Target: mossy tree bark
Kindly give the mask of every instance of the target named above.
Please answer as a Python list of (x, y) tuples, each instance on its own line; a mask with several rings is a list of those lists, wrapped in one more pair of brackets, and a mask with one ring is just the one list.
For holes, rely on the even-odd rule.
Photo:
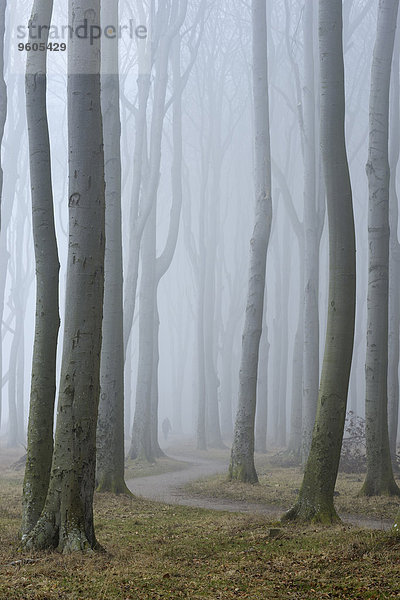
[[(130, 494), (124, 479), (124, 361), (123, 328), (123, 284), (121, 198), (121, 166), (120, 143), (121, 130), (120, 117), (118, 39), (102, 37), (102, 66), (101, 93), (104, 139), (104, 152), (106, 195), (105, 199), (106, 209), (105, 217), (106, 227), (105, 274), (100, 381), (101, 387), (97, 428), (97, 444), (96, 478), (98, 491)], [(117, 29), (119, 21), (118, 16), (118, 2), (105, 2), (101, 8), (103, 28), (112, 25)]]
[(321, 148), (327, 200), (329, 231), (329, 297), (326, 341), (316, 418), (310, 451), (298, 500), (293, 508), (284, 516), (283, 521), (292, 519), (330, 523), (338, 519), (333, 502), (333, 497), (339, 462), (346, 410), (348, 387), (353, 347), (355, 312), (355, 242), (351, 187), (347, 160), (344, 130), (345, 108), (343, 51), (342, 42), (342, 0), (319, 0), (319, 34), (321, 89)]
[(389, 264), (389, 189), (390, 175), (388, 151), (390, 78), (399, 0), (380, 0), (378, 10), (377, 31), (372, 63), (369, 120), (369, 150), (366, 168), (369, 188), (368, 221), (369, 274), (368, 285), (367, 316), (366, 381), (366, 429), (367, 475), (360, 494), (368, 496), (386, 494), (400, 494), (393, 476), (389, 444), (387, 411), (388, 399), (387, 379), (388, 375), (388, 344)]
[[(69, 236), (64, 337), (60, 387), (53, 457), (48, 493), (42, 514), (35, 527), (23, 539), (24, 546), (31, 549), (57, 548), (64, 553), (97, 548), (93, 523), (93, 498), (95, 479), (96, 425), (100, 387), (100, 361), (102, 316), (104, 281), (104, 251), (105, 239), (104, 216), (104, 167), (102, 125), (100, 99), (100, 41), (74, 37), (68, 43), (68, 113), (69, 165)], [(100, 0), (69, 0), (69, 23), (74, 28), (82, 26), (89, 15), (91, 25), (100, 27)]]
[[(28, 52), (25, 83), (28, 128), (32, 207), (32, 219), (36, 272), (36, 310), (28, 432), (27, 458), (23, 488), (22, 534), (26, 535), (37, 523), (45, 503), (49, 483), (53, 448), (53, 427), (56, 384), (56, 359), (59, 324), (59, 263), (54, 218), (50, 148), (47, 114), (46, 95), (47, 82), (46, 73), (46, 52)], [(41, 29), (41, 41), (47, 46), (48, 34), (53, 8), (53, 0), (34, 0), (30, 23)]]
[(266, 260), (272, 217), (270, 144), (269, 121), (268, 82), (266, 4), (264, 0), (253, 0), (252, 5), (253, 53), (253, 87), (255, 130), (255, 224), (250, 246), (250, 261), (248, 291), (245, 320), (242, 342), (242, 352), (239, 379), (239, 398), (229, 470), (229, 478), (254, 483), (258, 481), (254, 463), (254, 435), (259, 349), (262, 326), (264, 303)]

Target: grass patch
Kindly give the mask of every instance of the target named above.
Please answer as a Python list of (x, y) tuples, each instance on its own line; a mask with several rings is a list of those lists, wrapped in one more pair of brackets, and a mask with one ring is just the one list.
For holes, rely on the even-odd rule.
[[(259, 485), (250, 485), (237, 482), (228, 482), (226, 474), (214, 476), (187, 484), (184, 489), (192, 495), (214, 498), (222, 498), (264, 504), (274, 505), (286, 510), (292, 506), (295, 500), (302, 482), (303, 474), (300, 467), (290, 466), (283, 467), (279, 465), (272, 455), (257, 455), (256, 460), (256, 466), (259, 478)], [(336, 488), (335, 506), (339, 512), (365, 516), (377, 519), (395, 519), (399, 506), (399, 499), (391, 497), (358, 497), (364, 478), (364, 474), (351, 474), (339, 473)]]
[(18, 548), (19, 539), (21, 479), (17, 474), (2, 472), (0, 483), (0, 600), (147, 600), (188, 598), (192, 599), (227, 600), (237, 598), (255, 600), (304, 598), (308, 600), (325, 598), (358, 599), (398, 598), (400, 574), (400, 540), (382, 532), (370, 532), (342, 526), (332, 528), (295, 526), (282, 528), (263, 517), (210, 511), (165, 505), (136, 499), (100, 494), (95, 497), (95, 517), (98, 540), (107, 549), (105, 554), (62, 556), (56, 553), (21, 552)]

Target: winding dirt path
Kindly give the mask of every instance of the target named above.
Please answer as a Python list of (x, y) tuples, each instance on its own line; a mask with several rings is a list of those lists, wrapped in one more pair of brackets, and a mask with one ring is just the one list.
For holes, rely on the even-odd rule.
[[(223, 511), (256, 514), (264, 514), (274, 519), (278, 519), (286, 509), (276, 506), (259, 504), (220, 498), (210, 498), (190, 495), (184, 488), (187, 483), (227, 471), (228, 465), (226, 461), (206, 459), (192, 456), (168, 455), (175, 460), (187, 463), (185, 467), (177, 471), (144, 477), (140, 477), (128, 480), (127, 485), (133, 494), (151, 500), (169, 504)], [(393, 524), (387, 520), (381, 520), (355, 515), (348, 515), (340, 514), (344, 522), (365, 528), (379, 530), (389, 530)]]

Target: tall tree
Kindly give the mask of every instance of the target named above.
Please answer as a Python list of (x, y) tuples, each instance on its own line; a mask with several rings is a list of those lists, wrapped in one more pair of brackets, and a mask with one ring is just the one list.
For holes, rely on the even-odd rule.
[(366, 382), (366, 428), (367, 474), (361, 493), (367, 496), (385, 494), (400, 494), (400, 491), (394, 480), (390, 455), (387, 413), (388, 394), (387, 389), (388, 363), (389, 228), (389, 189), (390, 175), (388, 151), (390, 78), (399, 0), (380, 0), (378, 9), (377, 30), (372, 62), (369, 119), (369, 144), (368, 161), (366, 167), (369, 191), (368, 230), (369, 268), (367, 314)]
[[(4, 58), (5, 24), (6, 9), (7, 5), (7, 0), (0, 0), (0, 148), (2, 143), (3, 139), (7, 113), (7, 89), (4, 77)], [(0, 235), (2, 230), (2, 208), (3, 186), (3, 166), (0, 154)], [(0, 384), (0, 425), (1, 427), (2, 405), (2, 387)], [(1, 365), (2, 359), (2, 354), (1, 343), (0, 345), (0, 376), (2, 373), (2, 369)], [(2, 282), (0, 276), (0, 286)], [(0, 294), (4, 294), (1, 290)]]
[[(3, 139), (4, 132), (7, 113), (7, 89), (4, 77), (4, 64), (5, 20), (7, 4), (7, 0), (0, 0), (0, 145)], [(1, 202), (3, 186), (3, 171), (1, 157), (0, 158), (0, 209), (1, 207)], [(1, 210), (0, 212), (0, 229), (1, 227)]]
[(257, 482), (257, 475), (254, 464), (254, 436), (259, 348), (262, 326), (264, 302), (266, 259), (272, 219), (271, 179), (268, 84), (266, 4), (264, 0), (252, 0), (252, 29), (254, 121), (255, 135), (255, 224), (250, 245), (250, 261), (246, 313), (242, 341), (242, 352), (239, 379), (239, 391), (238, 406), (229, 471), (229, 478), (252, 482)]
[(396, 176), (398, 163), (400, 155), (400, 107), (399, 103), (400, 87), (400, 62), (399, 58), (400, 48), (400, 35), (397, 27), (394, 49), (390, 89), (389, 156), (390, 177), (389, 190), (389, 215), (390, 237), (389, 264), (389, 319), (388, 372), (388, 410), (389, 442), (393, 468), (396, 468), (396, 455), (399, 414), (399, 384), (400, 334), (400, 243), (398, 237), (398, 218), (399, 214)]
[(356, 280), (354, 223), (352, 205), (352, 194), (348, 166), (344, 130), (345, 108), (343, 50), (342, 37), (342, 0), (319, 0), (319, 41), (321, 101), (321, 144), (323, 168), (327, 198), (329, 233), (329, 293), (327, 329), (324, 356), (316, 417), (311, 446), (298, 499), (294, 507), (285, 515), (284, 519), (312, 520), (329, 523), (338, 519), (333, 503), (333, 497), (339, 462), (346, 410), (348, 387), (353, 347), (355, 312), (355, 286)]
[(318, 104), (316, 97), (314, 54), (314, 2), (306, 2), (303, 16), (304, 60), (303, 109), (304, 183), (304, 212), (303, 219), (305, 228), (304, 233), (304, 310), (303, 333), (304, 352), (303, 359), (303, 395), (302, 460), (304, 464), (309, 452), (315, 419), (317, 405), (319, 378), (319, 268), (320, 244), (325, 214), (324, 201), (318, 191), (320, 175), (319, 154), (317, 150), (318, 142)]
[[(73, 36), (68, 45), (68, 109), (69, 163), (69, 237), (64, 338), (59, 399), (52, 466), (46, 502), (40, 518), (34, 528), (22, 540), (27, 548), (57, 548), (64, 553), (96, 547), (93, 517), (93, 498), (95, 479), (96, 427), (100, 382), (101, 331), (104, 281), (104, 253), (105, 237), (104, 214), (104, 168), (100, 89), (100, 41)], [(83, 27), (89, 14), (93, 26), (100, 27), (100, 0), (69, 0), (69, 24), (74, 28)]]
[[(28, 431), (27, 458), (23, 489), (22, 534), (27, 534), (37, 522), (44, 506), (49, 482), (53, 449), (53, 428), (56, 385), (56, 360), (59, 325), (59, 263), (54, 218), (49, 132), (48, 128), (46, 95), (47, 85), (47, 52), (27, 52), (27, 59), (25, 83), (29, 146), (32, 206), (32, 223), (35, 253), (36, 275), (36, 311)], [(47, 46), (49, 28), (51, 21), (54, 0), (35, 0), (33, 4), (30, 25), (41, 31), (40, 41)]]
[[(120, 139), (121, 135), (119, 83), (118, 38), (102, 37), (102, 65), (101, 92), (104, 139), (104, 156), (106, 191), (105, 202), (106, 208), (105, 219), (106, 225), (105, 278), (102, 333), (101, 368), (100, 374), (101, 384), (97, 430), (97, 447), (96, 468), (97, 490), (102, 491), (111, 491), (115, 493), (129, 493), (124, 480), (124, 368), (122, 238), (121, 203), (121, 162)], [(111, 24), (117, 29), (119, 21), (118, 16), (118, 1), (103, 3), (101, 8), (103, 29)]]

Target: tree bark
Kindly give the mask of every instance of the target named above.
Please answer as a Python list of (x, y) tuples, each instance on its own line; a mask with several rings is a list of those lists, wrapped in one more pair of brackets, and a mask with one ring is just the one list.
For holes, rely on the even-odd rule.
[[(48, 492), (42, 515), (34, 528), (23, 540), (25, 547), (33, 549), (57, 548), (64, 553), (97, 548), (93, 519), (93, 497), (95, 480), (96, 426), (100, 386), (100, 363), (104, 273), (105, 226), (104, 221), (104, 168), (100, 89), (100, 41), (73, 37), (68, 44), (68, 110), (69, 164), (69, 237), (64, 338), (57, 420), (52, 466)], [(69, 5), (69, 23), (75, 28), (83, 25), (88, 14), (92, 25), (100, 27), (100, 0), (70, 0)]]
[[(121, 134), (119, 84), (118, 38), (112, 39), (104, 37), (102, 41), (102, 66), (101, 93), (104, 139), (105, 189), (105, 221), (106, 225), (105, 272), (100, 381), (101, 388), (97, 428), (97, 438), (96, 477), (97, 491), (130, 494), (124, 479), (124, 349), (123, 324), (123, 274), (122, 251), (121, 190), (121, 164), (120, 141)], [(101, 7), (103, 28), (112, 24), (117, 28), (119, 22), (118, 11), (118, 2), (107, 2)]]
[(400, 66), (399, 62), (400, 36), (397, 29), (395, 41), (390, 90), (390, 115), (389, 156), (390, 177), (389, 188), (389, 215), (390, 237), (389, 262), (389, 320), (388, 365), (388, 411), (389, 443), (393, 469), (397, 468), (396, 453), (399, 410), (399, 369), (400, 347), (399, 341), (400, 329), (400, 245), (398, 237), (398, 199), (396, 181), (396, 175), (400, 152), (400, 122), (399, 97), (400, 93), (399, 74)]
[(365, 406), (366, 424), (367, 475), (360, 493), (368, 496), (386, 494), (400, 494), (400, 491), (394, 480), (390, 454), (387, 413), (388, 393), (387, 389), (388, 359), (389, 229), (389, 187), (390, 175), (388, 151), (390, 77), (399, 1), (395, 0), (379, 0), (377, 31), (371, 73), (369, 140), (369, 150), (366, 168), (369, 188), (368, 221), (369, 274), (368, 283), (366, 368), (366, 402)]
[(284, 516), (284, 520), (294, 519), (329, 523), (338, 520), (333, 503), (333, 496), (339, 463), (344, 424), (353, 345), (355, 312), (355, 242), (351, 187), (347, 160), (344, 130), (345, 108), (343, 51), (342, 40), (342, 0), (319, 0), (319, 37), (321, 81), (321, 150), (327, 199), (329, 232), (329, 296), (327, 328), (324, 357), (316, 418), (310, 451), (298, 500), (294, 507)]
[(304, 126), (303, 135), (304, 159), (304, 215), (303, 219), (304, 227), (304, 310), (303, 333), (304, 352), (303, 361), (303, 399), (302, 414), (303, 418), (302, 433), (302, 463), (306, 462), (310, 448), (317, 406), (319, 375), (319, 255), (322, 227), (319, 221), (319, 215), (317, 187), (317, 180), (319, 176), (316, 147), (317, 133), (317, 103), (315, 97), (314, 34), (314, 2), (306, 2), (304, 12), (304, 52), (303, 119)]
[[(7, 113), (7, 88), (4, 76), (4, 53), (5, 31), (5, 17), (7, 5), (7, 0), (0, 0), (0, 143), (2, 142), (3, 138)], [(3, 167), (1, 157), (0, 158), (0, 231), (1, 229), (1, 204), (3, 188)], [(0, 407), (0, 423), (1, 421), (1, 405)]]
[[(50, 148), (47, 114), (46, 91), (47, 87), (46, 64), (47, 52), (28, 52), (25, 83), (30, 165), (32, 208), (32, 222), (35, 253), (36, 281), (36, 310), (28, 432), (27, 457), (23, 489), (22, 516), (22, 534), (26, 536), (36, 524), (44, 507), (49, 483), (53, 448), (53, 431), (56, 384), (56, 361), (59, 324), (59, 263), (54, 218)], [(41, 40), (47, 47), (48, 31), (51, 21), (54, 0), (34, 0), (30, 22), (38, 27), (43, 26)]]
[(254, 464), (254, 434), (259, 348), (262, 326), (264, 303), (266, 260), (272, 217), (269, 117), (267, 45), (266, 3), (262, 0), (252, 0), (253, 51), (253, 84), (255, 140), (255, 225), (250, 245), (250, 262), (246, 311), (242, 342), (242, 353), (239, 378), (239, 391), (238, 406), (229, 472), (229, 478), (255, 483), (258, 479)]
[[(4, 52), (5, 30), (5, 17), (7, 4), (7, 0), (0, 0), (0, 147), (3, 140), (5, 125), (7, 114), (7, 88), (4, 77)], [(2, 231), (2, 217), (3, 179), (3, 163), (0, 155), (0, 236)], [(0, 426), (1, 428), (2, 412), (2, 386), (0, 386)], [(0, 347), (0, 381), (2, 378), (2, 369), (1, 365), (2, 361), (2, 350)], [(0, 285), (2, 285), (0, 289), (0, 294), (4, 295), (2, 277), (0, 277)], [(1, 309), (0, 316), (2, 319), (3, 312)], [(3, 253), (0, 254), (3, 258)]]
[(267, 437), (268, 415), (268, 366), (270, 345), (268, 337), (268, 327), (266, 318), (264, 318), (264, 323), (260, 340), (259, 361), (258, 371), (257, 392), (256, 422), (255, 431), (255, 448), (256, 452), (263, 453), (267, 453)]

